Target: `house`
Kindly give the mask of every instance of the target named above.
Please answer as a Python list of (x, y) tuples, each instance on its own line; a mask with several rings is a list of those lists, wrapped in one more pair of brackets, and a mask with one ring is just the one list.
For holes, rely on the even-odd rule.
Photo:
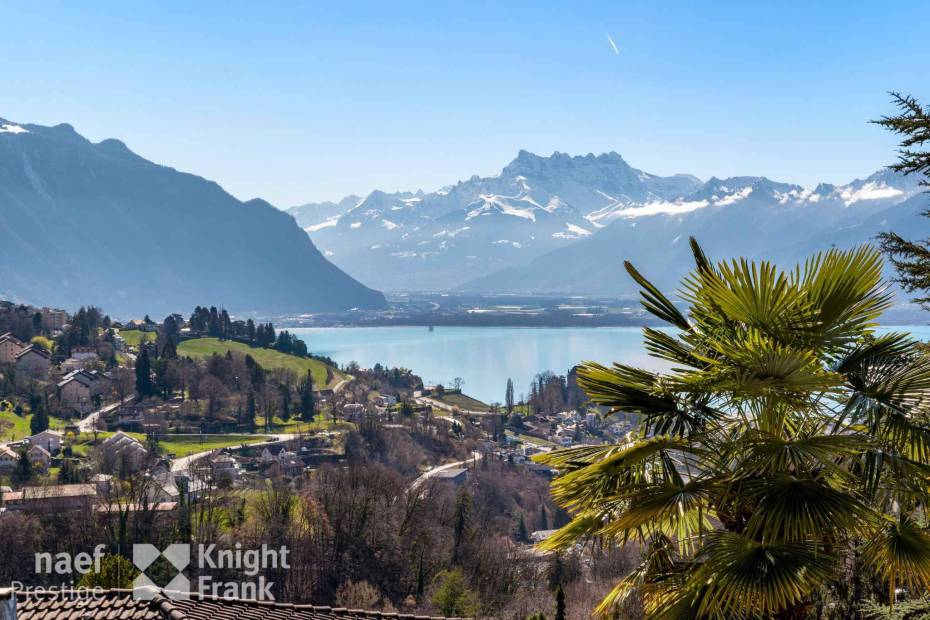
[[(170, 597), (156, 587), (135, 591), (123, 589), (108, 590), (103, 588), (76, 590), (45, 588), (0, 588), (0, 618), (27, 620), (61, 620), (66, 618), (86, 620), (110, 620), (120, 618), (130, 618), (150, 620), (190, 620), (208, 618), (212, 620), (235, 620), (246, 618), (253, 620), (269, 620), (286, 618), (292, 620), (400, 620), (414, 616), (392, 612), (370, 611), (255, 600), (258, 596), (253, 594), (251, 599), (195, 593), (181, 597)], [(420, 616), (424, 620), (446, 620), (442, 618)]]
[(57, 385), (61, 405), (67, 409), (71, 409), (83, 413), (88, 413), (93, 410), (93, 397), (100, 393), (99, 384), (101, 380), (99, 376), (83, 370), (74, 370), (66, 375)]
[(51, 454), (57, 453), (61, 448), (63, 437), (63, 432), (47, 429), (35, 435), (28, 437), (27, 441), (30, 446), (40, 446)]
[(160, 468), (151, 474), (150, 483), (146, 492), (147, 498), (150, 502), (161, 503), (167, 503), (178, 502), (183, 492), (191, 499), (197, 499), (210, 486), (198, 476), (190, 475), (186, 472), (173, 472), (165, 468)]
[(116, 433), (104, 440), (101, 444), (101, 449), (107, 458), (112, 459), (111, 463), (114, 465), (117, 459), (121, 461), (132, 469), (138, 469), (143, 463), (148, 456), (148, 452), (141, 442), (121, 431), (117, 431)]
[(442, 483), (448, 483), (458, 487), (465, 482), (466, 482), (468, 473), (466, 468), (453, 468), (440, 471), (435, 474), (431, 477), (432, 479)]
[(35, 380), (42, 380), (47, 377), (50, 363), (50, 354), (40, 347), (33, 344), (22, 349), (15, 357), (15, 365), (17, 376)]
[(36, 445), (30, 445), (27, 452), (28, 457), (32, 463), (34, 468), (43, 471), (47, 470), (51, 465), (51, 456), (50, 452), (40, 445), (34, 444)]
[(5, 445), (0, 445), (0, 472), (4, 472), (12, 470), (16, 465), (19, 459), (19, 454), (12, 449)]
[(96, 348), (92, 346), (76, 346), (71, 348), (71, 355), (70, 357), (81, 362), (94, 361), (98, 360), (99, 358)]
[(342, 406), (342, 413), (344, 418), (351, 421), (361, 421), (364, 416), (364, 406), (360, 403), (348, 403)]
[(98, 473), (91, 478), (90, 482), (95, 485), (98, 495), (105, 496), (109, 494), (112, 487), (113, 476), (108, 474)]
[(80, 509), (88, 503), (96, 503), (97, 495), (95, 484), (71, 484), (67, 485), (24, 487), (19, 491), (0, 493), (0, 503), (10, 510), (20, 510), (47, 509), (61, 511)]
[(137, 405), (130, 405), (126, 404), (119, 407), (116, 412), (116, 422), (119, 427), (124, 430), (135, 431), (142, 431), (144, 423), (144, 408)]
[(27, 346), (10, 333), (6, 333), (0, 336), (0, 364), (14, 364), (16, 361), (16, 356)]
[(397, 403), (399, 401), (395, 395), (380, 395), (373, 400), (377, 406), (384, 407), (389, 407)]
[(239, 465), (235, 458), (225, 453), (214, 458), (211, 463), (212, 471), (214, 480), (225, 480), (234, 481), (239, 479), (241, 475)]

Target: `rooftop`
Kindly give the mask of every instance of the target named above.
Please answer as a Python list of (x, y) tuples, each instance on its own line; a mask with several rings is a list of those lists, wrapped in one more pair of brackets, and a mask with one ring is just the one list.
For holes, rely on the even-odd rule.
[[(237, 599), (227, 599), (191, 593), (189, 600), (172, 600), (159, 590), (151, 600), (134, 600), (132, 590), (105, 590), (94, 593), (64, 590), (57, 592), (16, 592), (15, 599), (17, 620), (118, 620), (131, 618), (135, 620), (237, 620), (241, 618), (252, 620), (367, 620), (371, 619), (430, 620), (423, 616), (307, 605), (301, 605)], [(11, 600), (12, 589), (0, 589), (0, 610)]]

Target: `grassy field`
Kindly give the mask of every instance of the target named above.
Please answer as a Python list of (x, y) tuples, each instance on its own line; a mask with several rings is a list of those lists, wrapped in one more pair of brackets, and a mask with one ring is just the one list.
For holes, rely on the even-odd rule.
[[(31, 435), (30, 426), (31, 414), (21, 417), (17, 415), (11, 410), (4, 410), (0, 412), (0, 441), (15, 441)], [(53, 429), (63, 429), (65, 425), (64, 421), (57, 418), (50, 418), (50, 427)]]
[[(252, 347), (238, 342), (230, 341), (221, 341), (216, 338), (200, 338), (184, 341), (177, 347), (178, 354), (193, 357), (207, 357), (215, 353), (223, 355), (229, 350), (242, 354), (249, 354), (263, 367), (267, 369), (276, 368), (284, 368), (295, 372), (299, 377), (303, 377), (308, 369), (312, 371), (314, 386), (318, 389), (326, 386), (326, 365), (317, 360), (293, 356), (269, 349)], [(339, 381), (343, 378), (342, 374), (334, 370), (334, 383)]]
[(125, 341), (127, 345), (137, 347), (144, 340), (147, 342), (156, 340), (158, 334), (154, 332), (144, 332), (140, 330), (120, 330), (119, 334)]
[[(354, 424), (350, 422), (342, 420), (332, 421), (330, 417), (322, 414), (317, 414), (314, 421), (308, 423), (296, 418), (291, 418), (286, 422), (277, 417), (274, 418), (271, 427), (271, 432), (296, 434), (303, 433), (312, 433), (328, 431), (350, 430), (355, 428)], [(264, 417), (260, 415), (256, 417), (256, 427), (258, 431), (265, 431), (265, 425)]]
[[(270, 438), (265, 435), (254, 435), (230, 434), (228, 435), (177, 436), (167, 435), (159, 441), (159, 445), (165, 454), (173, 454), (180, 458), (195, 453), (261, 442)], [(83, 433), (72, 445), (72, 450), (75, 456), (86, 456), (94, 444), (92, 433)], [(140, 433), (126, 433), (144, 444), (146, 440), (145, 435)], [(114, 433), (100, 432), (97, 436), (98, 444)]]
[(464, 410), (478, 411), (485, 412), (490, 410), (490, 407), (485, 403), (461, 393), (446, 393), (441, 399), (434, 396), (433, 398), (449, 405), (458, 407)]

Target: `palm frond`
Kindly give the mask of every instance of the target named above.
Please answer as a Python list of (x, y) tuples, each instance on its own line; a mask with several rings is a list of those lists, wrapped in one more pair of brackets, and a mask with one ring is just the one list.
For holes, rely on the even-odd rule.
[(883, 526), (875, 530), (863, 551), (863, 559), (872, 566), (883, 579), (889, 582), (891, 591), (898, 584), (913, 588), (920, 587), (925, 588), (930, 587), (930, 535), (916, 524), (909, 516), (902, 514), (897, 520), (888, 519)]

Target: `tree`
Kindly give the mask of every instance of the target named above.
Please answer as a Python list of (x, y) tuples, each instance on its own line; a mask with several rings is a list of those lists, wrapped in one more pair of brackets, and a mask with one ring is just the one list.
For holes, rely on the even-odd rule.
[(564, 472), (551, 485), (556, 502), (572, 512), (573, 520), (542, 544), (554, 551), (594, 537), (607, 544), (642, 544), (646, 557), (640, 568), (621, 581), (596, 611), (610, 614), (634, 590), (641, 594), (647, 618), (803, 618), (820, 588), (841, 579), (844, 564), (875, 576), (885, 583), (890, 600), (899, 585), (916, 594), (930, 586), (930, 536), (920, 524), (930, 493), (930, 427), (923, 425), (930, 396), (930, 359), (906, 333), (875, 334), (876, 320), (893, 300), (883, 287), (881, 254), (870, 247), (820, 253), (787, 274), (768, 264), (742, 260), (712, 264), (692, 238), (696, 269), (683, 281), (683, 298), (690, 306), (689, 318), (627, 262), (627, 271), (640, 286), (645, 309), (677, 331), (643, 328), (646, 347), (673, 368), (664, 374), (616, 363), (612, 368), (586, 362), (579, 370), (579, 383), (596, 404), (641, 416), (638, 439), (628, 446), (585, 446), (552, 452), (536, 459)]
[(517, 540), (521, 542), (529, 542), (529, 535), (525, 521), (525, 517), (522, 511), (519, 515), (516, 534)]
[(453, 552), (452, 559), (453, 563), (458, 563), (461, 558), (463, 545), (469, 536), (471, 529), (472, 498), (464, 486), (459, 489), (456, 496), (453, 519)]
[(148, 349), (143, 342), (140, 346), (140, 351), (135, 363), (136, 383), (136, 391), (139, 396), (143, 398), (154, 394), (154, 390), (151, 375), (151, 366)]
[(458, 569), (440, 572), (436, 579), (437, 587), (432, 598), (432, 602), (444, 617), (469, 617), (474, 615), (478, 609), (475, 600), (475, 595), (468, 589), (462, 572)]
[(561, 584), (557, 587), (556, 594), (556, 607), (555, 620), (566, 620), (566, 608), (564, 591)]
[(99, 571), (93, 570), (83, 575), (78, 583), (78, 587), (91, 589), (95, 588), (114, 589), (132, 589), (134, 580), (139, 574), (138, 569), (127, 559), (119, 555), (106, 555), (100, 562)]
[(453, 389), (460, 392), (465, 382), (463, 378), (459, 377), (455, 377), (452, 382), (453, 388)]
[(30, 431), (33, 436), (48, 429), (50, 422), (49, 416), (44, 406), (39, 404), (34, 411), (30, 421)]
[(22, 486), (32, 480), (34, 474), (33, 465), (26, 449), (21, 449), (17, 461), (16, 466), (11, 476), (15, 485)]
[[(930, 187), (930, 150), (919, 150), (930, 141), (930, 107), (924, 109), (914, 97), (892, 93), (893, 101), (899, 109), (899, 114), (885, 117), (875, 122), (902, 137), (898, 162), (890, 167), (894, 170), (906, 174), (921, 174), (926, 177), (920, 184)], [(919, 296), (915, 300), (926, 308), (930, 306), (930, 239), (918, 241), (908, 241), (893, 231), (879, 234), (881, 246), (898, 272), (897, 282), (908, 292), (918, 292)], [(923, 215), (930, 216), (930, 210), (925, 210)]]
[(508, 378), (507, 380), (505, 394), (505, 403), (506, 411), (508, 416), (513, 413), (514, 405), (514, 385), (512, 379)]
[(315, 403), (313, 391), (313, 383), (312, 372), (308, 369), (306, 377), (304, 381), (301, 385), (300, 394), (300, 407), (301, 419), (306, 422), (313, 422), (315, 414)]

